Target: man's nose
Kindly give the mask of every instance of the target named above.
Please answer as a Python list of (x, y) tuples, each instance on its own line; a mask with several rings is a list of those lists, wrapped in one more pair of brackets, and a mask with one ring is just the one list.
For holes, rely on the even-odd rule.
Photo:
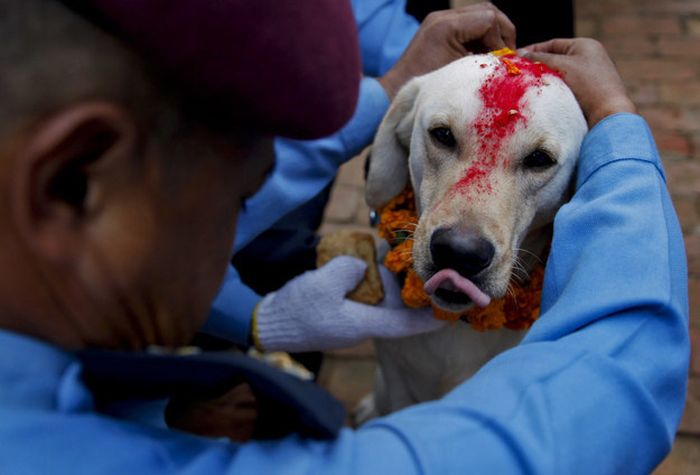
[(476, 232), (452, 228), (439, 228), (433, 232), (430, 242), (430, 249), (433, 261), (438, 270), (448, 268), (453, 269), (463, 276), (469, 278), (479, 273), (490, 265), (495, 253), (495, 248), (493, 244)]

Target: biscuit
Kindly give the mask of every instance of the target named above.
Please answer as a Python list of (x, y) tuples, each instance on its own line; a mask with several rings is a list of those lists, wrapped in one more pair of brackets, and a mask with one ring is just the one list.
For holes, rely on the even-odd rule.
[(317, 266), (320, 267), (335, 257), (342, 255), (346, 255), (362, 259), (368, 264), (364, 277), (360, 282), (357, 287), (347, 294), (347, 298), (362, 303), (375, 305), (384, 299), (384, 291), (376, 259), (376, 253), (374, 239), (370, 234), (353, 231), (344, 231), (340, 230), (322, 237), (317, 247)]

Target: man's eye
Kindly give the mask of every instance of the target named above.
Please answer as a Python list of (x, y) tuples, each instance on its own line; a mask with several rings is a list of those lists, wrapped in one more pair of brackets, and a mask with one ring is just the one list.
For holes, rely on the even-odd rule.
[(434, 139), (441, 144), (449, 148), (453, 148), (456, 144), (456, 141), (451, 130), (446, 127), (437, 127), (430, 130), (429, 132)]
[(537, 171), (546, 169), (556, 164), (556, 160), (548, 153), (543, 150), (538, 149), (534, 151), (527, 156), (523, 160), (523, 166), (528, 169), (532, 169), (533, 171)]

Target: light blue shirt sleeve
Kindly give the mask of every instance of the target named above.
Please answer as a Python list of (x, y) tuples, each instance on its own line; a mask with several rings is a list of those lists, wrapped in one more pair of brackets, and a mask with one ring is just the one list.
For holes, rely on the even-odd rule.
[(417, 20), (405, 12), (406, 6), (405, 0), (353, 0), (352, 5), (359, 34), (362, 64), (364, 74), (373, 77), (379, 77), (385, 74), (398, 60), (409, 44), (419, 27)]
[(43, 344), (36, 351), (0, 346), (0, 420), (0, 473), (102, 473), (177, 474), (200, 475), (260, 473), (269, 474), (462, 473), (649, 474), (669, 451), (683, 408), (689, 358), (687, 273), (682, 236), (651, 135), (642, 118), (631, 114), (619, 114), (605, 119), (590, 132), (583, 145), (575, 197), (557, 213), (551, 254), (547, 262), (542, 314), (522, 344), (494, 358), (473, 377), (440, 400), (415, 406), (371, 422), (356, 432), (345, 428), (336, 440), (323, 442), (290, 437), (276, 441), (235, 444), (140, 425), (92, 413), (74, 367), (50, 354), (41, 363)]

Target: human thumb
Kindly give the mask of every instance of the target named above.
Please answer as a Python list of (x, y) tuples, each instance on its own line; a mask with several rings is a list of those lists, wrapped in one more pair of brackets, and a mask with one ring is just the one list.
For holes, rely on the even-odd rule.
[(517, 51), (519, 55), (533, 62), (540, 62), (545, 64), (556, 71), (561, 70), (565, 65), (564, 61), (569, 57), (565, 55), (542, 52), (526, 48)]
[(332, 286), (342, 292), (343, 296), (354, 289), (364, 277), (367, 265), (363, 260), (348, 256), (339, 256), (334, 258), (320, 268), (315, 272), (316, 276), (319, 280), (319, 286)]

